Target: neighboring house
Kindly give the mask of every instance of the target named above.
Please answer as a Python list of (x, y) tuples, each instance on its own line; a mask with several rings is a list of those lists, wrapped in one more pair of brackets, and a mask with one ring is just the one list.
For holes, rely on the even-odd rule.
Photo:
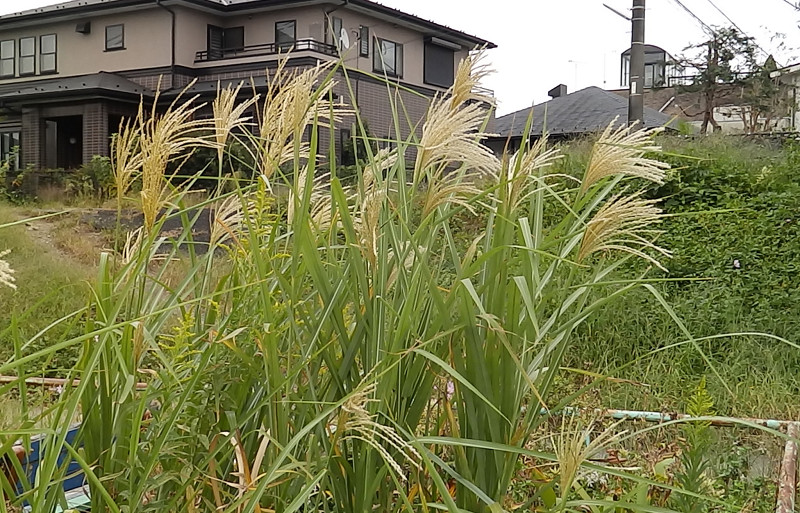
[[(495, 136), (488, 139), (486, 144), (499, 155), (507, 145), (511, 151), (516, 151), (522, 144), (530, 117), (530, 138), (540, 138), (545, 131), (553, 139), (560, 140), (573, 138), (602, 131), (616, 118), (619, 124), (627, 123), (628, 103), (625, 98), (597, 87), (589, 87), (566, 95), (566, 86), (561, 85), (548, 92), (553, 98), (549, 101), (495, 119)], [(674, 129), (676, 125), (672, 117), (645, 106), (644, 113), (644, 126), (648, 128), (667, 126)]]
[[(702, 125), (705, 108), (705, 100), (703, 92), (690, 87), (696, 78), (663, 49), (653, 45), (645, 45), (645, 80), (643, 96), (645, 106), (655, 109), (669, 116), (683, 120), (690, 126), (698, 128)], [(749, 107), (742, 105), (742, 98), (747, 95), (746, 87), (740, 83), (719, 84), (714, 100), (712, 114), (721, 131), (734, 133), (745, 131), (744, 116), (751, 116)], [(627, 99), (629, 92), (630, 48), (621, 55), (621, 88), (611, 91)], [(785, 129), (794, 123), (789, 116), (769, 119), (758, 118), (764, 124), (773, 125), (777, 129)]]
[[(395, 136), (390, 104), (400, 98), (411, 122), (400, 130), (403, 137), (419, 124), (432, 97), (452, 84), (458, 62), (477, 46), (495, 47), (491, 42), (368, 0), (80, 0), (0, 17), (0, 157), (7, 158), (12, 146), (21, 146), (20, 165), (41, 168), (76, 168), (96, 155), (108, 155), (110, 135), (116, 131), (121, 118), (134, 115), (141, 96), (148, 102), (160, 86), (164, 100), (169, 100), (196, 78), (193, 90), (209, 100), (215, 95), (218, 81), (223, 85), (244, 82), (265, 86), (265, 70), (289, 55), (288, 67), (305, 67), (342, 57), (349, 70), (358, 106), (374, 137)], [(392, 91), (372, 75), (386, 76), (404, 88)], [(340, 83), (335, 92), (349, 101), (348, 87)], [(337, 136), (344, 140), (352, 136), (349, 127), (340, 127)]]
[(785, 124), (785, 128), (795, 131), (800, 127), (800, 96), (798, 96), (798, 89), (800, 89), (800, 62), (777, 70), (771, 73), (770, 77), (787, 86), (788, 90), (789, 103), (788, 108), (789, 112), (788, 123)]

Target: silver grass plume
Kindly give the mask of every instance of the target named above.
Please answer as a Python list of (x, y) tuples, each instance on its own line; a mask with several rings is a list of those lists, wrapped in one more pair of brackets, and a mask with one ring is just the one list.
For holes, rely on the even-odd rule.
[(578, 260), (582, 261), (593, 253), (605, 251), (623, 251), (647, 260), (661, 269), (666, 270), (656, 259), (645, 251), (651, 250), (667, 258), (671, 256), (671, 252), (654, 244), (647, 236), (657, 235), (660, 231), (649, 229), (653, 225), (660, 222), (664, 216), (660, 208), (656, 207), (657, 200), (646, 200), (641, 198), (642, 190), (629, 196), (615, 195), (604, 204), (587, 224), (578, 253)]
[(222, 244), (226, 243), (229, 240), (237, 241), (237, 233), (244, 218), (242, 203), (240, 199), (237, 195), (230, 195), (219, 204), (213, 213), (213, 222), (210, 233), (210, 246), (211, 250)]
[[(453, 86), (443, 95), (439, 95), (432, 101), (427, 113), (418, 148), (414, 171), (414, 182), (418, 184), (427, 177), (427, 191), (423, 208), (424, 214), (431, 212), (439, 205), (449, 202), (466, 204), (463, 198), (478, 193), (479, 189), (464, 181), (464, 173), (473, 172), (482, 175), (496, 176), (500, 168), (500, 162), (490, 149), (480, 142), (489, 134), (482, 131), (488, 111), (494, 104), (494, 99), (478, 91), (480, 82), (490, 72), (488, 66), (482, 63), (486, 53), (482, 51), (471, 55), (460, 62)], [(457, 173), (447, 173), (452, 168), (462, 169)]]
[(4, 251), (0, 251), (0, 285), (16, 289), (14, 273), (16, 272), (11, 268), (9, 263), (2, 258), (10, 253), (10, 250), (6, 250)]
[(173, 102), (163, 114), (156, 111), (160, 91), (156, 92), (152, 110), (149, 116), (144, 116), (140, 105), (138, 120), (139, 141), (142, 163), (142, 188), (141, 195), (145, 229), (149, 231), (155, 223), (158, 213), (172, 198), (171, 188), (166, 176), (167, 167), (170, 162), (178, 158), (185, 160), (195, 148), (213, 146), (212, 141), (194, 135), (209, 126), (207, 121), (193, 119), (194, 113), (204, 105), (195, 103), (197, 96), (184, 100), (183, 93), (192, 86), (193, 81)]
[(256, 140), (256, 156), (262, 177), (268, 182), (274, 173), (282, 164), (294, 160), (296, 145), (301, 159), (309, 159), (309, 144), (300, 142), (307, 127), (315, 123), (320, 127), (327, 127), (342, 120), (343, 116), (351, 112), (341, 104), (331, 102), (329, 98), (335, 85), (333, 80), (324, 80), (323, 74), (329, 70), (331, 63), (324, 63), (302, 71), (287, 71), (285, 59), (279, 62), (277, 69), (274, 73), (267, 72), (267, 90), (259, 114), (258, 126), (260, 135)]
[(221, 162), (223, 158), (227, 142), (233, 130), (246, 125), (252, 118), (245, 115), (248, 109), (258, 101), (260, 95), (255, 95), (242, 102), (236, 102), (242, 87), (241, 82), (235, 89), (230, 86), (223, 89), (218, 81), (218, 93), (212, 105), (213, 113), (214, 135), (218, 157), (218, 161)]
[(384, 171), (392, 167), (397, 162), (398, 156), (394, 150), (382, 149), (377, 152), (372, 160), (364, 167), (362, 175), (362, 185), (357, 203), (354, 210), (354, 225), (358, 235), (361, 249), (367, 261), (376, 266), (377, 260), (380, 213), (389, 192), (389, 185), (378, 178), (383, 175)]
[(384, 444), (404, 456), (407, 461), (417, 469), (421, 468), (418, 462), (422, 458), (413, 446), (403, 439), (390, 427), (376, 422), (373, 416), (366, 409), (367, 403), (375, 401), (369, 398), (374, 392), (376, 385), (372, 384), (359, 391), (353, 393), (347, 401), (342, 405), (338, 420), (336, 424), (337, 430), (342, 429), (344, 434), (340, 440), (361, 440), (376, 450), (401, 480), (408, 480), (402, 467), (394, 458)]
[(670, 168), (669, 164), (645, 157), (648, 152), (661, 152), (661, 147), (653, 142), (655, 135), (661, 132), (664, 128), (658, 128), (646, 130), (623, 125), (614, 129), (618, 119), (616, 117), (606, 128), (594, 146), (589, 163), (583, 178), (580, 192), (585, 192), (590, 186), (607, 177), (619, 174), (642, 178), (660, 184), (664, 182), (666, 170)]
[[(563, 416), (560, 432), (552, 437), (555, 455), (557, 459), (560, 489), (562, 500), (565, 500), (577, 476), (581, 466), (598, 451), (614, 443), (627, 432), (625, 431), (615, 433), (616, 428), (622, 421), (616, 422), (600, 433), (595, 435), (593, 431), (597, 420), (590, 421), (588, 425), (582, 428), (578, 416), (573, 414)], [(587, 443), (588, 438), (592, 440)]]
[(535, 177), (539, 171), (550, 166), (562, 156), (556, 148), (548, 148), (548, 138), (546, 133), (528, 149), (521, 149), (510, 158), (507, 164), (507, 168), (504, 172), (505, 192), (508, 203), (512, 206), (516, 206), (527, 197), (524, 193), (527, 189), (528, 182)]

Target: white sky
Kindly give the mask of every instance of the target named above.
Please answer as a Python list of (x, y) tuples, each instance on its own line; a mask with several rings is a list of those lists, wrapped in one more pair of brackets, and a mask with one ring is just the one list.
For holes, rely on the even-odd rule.
[[(494, 90), (498, 101), (498, 114), (502, 115), (548, 99), (546, 92), (556, 84), (565, 83), (571, 92), (590, 85), (611, 88), (620, 87), (620, 53), (630, 46), (630, 24), (604, 7), (603, 2), (626, 14), (630, 11), (632, 0), (379, 0), (384, 4), (490, 40), (499, 46), (490, 52), (490, 60), (496, 72), (485, 85)], [(712, 2), (768, 52), (774, 52), (781, 65), (798, 60), (800, 43), (800, 13), (789, 5), (793, 0), (679, 0), (710, 26), (725, 26), (730, 24)], [(646, 42), (660, 46), (673, 55), (679, 54), (686, 46), (703, 40), (702, 26), (672, 0), (648, 0), (646, 17)], [(0, 15), (59, 2), (54, 0), (0, 0)], [(791, 50), (778, 51), (778, 42), (771, 37), (776, 33), (786, 34), (785, 43)]]

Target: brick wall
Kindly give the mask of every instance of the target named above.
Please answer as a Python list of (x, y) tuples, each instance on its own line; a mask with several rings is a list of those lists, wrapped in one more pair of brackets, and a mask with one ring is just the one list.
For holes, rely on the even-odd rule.
[(164, 73), (166, 74), (138, 76), (126, 76), (127, 79), (141, 86), (154, 91), (158, 89), (160, 84), (160, 90), (163, 91), (173, 88), (173, 75), (168, 73)]
[(37, 168), (41, 167), (43, 162), (44, 130), (44, 123), (40, 116), (40, 109), (36, 108), (27, 108), (23, 110), (22, 117), (21, 152), (21, 164), (23, 167), (31, 165)]
[(104, 156), (109, 156), (108, 108), (105, 102), (98, 102), (85, 105), (83, 116), (83, 159), (84, 163), (90, 162), (93, 156), (97, 155)]

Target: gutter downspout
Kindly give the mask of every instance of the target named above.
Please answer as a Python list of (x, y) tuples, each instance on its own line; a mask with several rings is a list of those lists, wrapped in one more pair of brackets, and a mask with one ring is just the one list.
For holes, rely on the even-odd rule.
[(162, 0), (156, 0), (157, 7), (158, 6), (170, 13), (171, 17), (171, 32), (170, 36), (171, 40), (171, 56), (170, 71), (172, 75), (172, 80), (174, 80), (174, 76), (176, 67), (176, 40), (175, 36), (176, 20), (176, 15), (174, 10), (162, 4)]

